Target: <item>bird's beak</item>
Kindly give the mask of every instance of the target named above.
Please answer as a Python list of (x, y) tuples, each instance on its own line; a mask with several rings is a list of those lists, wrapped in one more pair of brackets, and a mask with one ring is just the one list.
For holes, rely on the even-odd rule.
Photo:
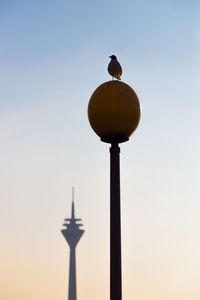
[(108, 57), (111, 58), (111, 56)]

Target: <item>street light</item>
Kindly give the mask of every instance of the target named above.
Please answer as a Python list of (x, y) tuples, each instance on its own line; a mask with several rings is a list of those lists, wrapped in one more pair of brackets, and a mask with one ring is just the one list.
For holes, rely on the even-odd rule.
[(113, 80), (104, 83), (95, 90), (90, 99), (88, 106), (88, 116), (91, 127), (100, 138), (102, 142), (111, 143), (110, 152), (110, 300), (122, 300), (121, 267), (121, 234), (120, 201), (120, 149), (118, 144), (129, 140), (129, 138), (136, 129), (139, 123), (141, 112), (139, 99), (133, 89), (123, 82), (117, 80)]

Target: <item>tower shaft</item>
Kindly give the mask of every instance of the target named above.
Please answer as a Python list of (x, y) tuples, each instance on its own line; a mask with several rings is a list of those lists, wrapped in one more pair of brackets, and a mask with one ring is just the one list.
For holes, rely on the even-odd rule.
[(77, 299), (76, 294), (76, 256), (75, 247), (70, 247), (70, 260), (69, 277), (69, 283), (68, 296), (68, 300), (75, 300)]

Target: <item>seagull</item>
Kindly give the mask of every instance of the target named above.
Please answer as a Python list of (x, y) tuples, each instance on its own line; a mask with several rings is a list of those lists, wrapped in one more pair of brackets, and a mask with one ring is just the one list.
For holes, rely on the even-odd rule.
[(116, 79), (121, 80), (122, 70), (120, 63), (118, 61), (116, 56), (115, 55), (112, 55), (108, 57), (112, 59), (111, 60), (109, 64), (108, 65), (108, 73), (113, 77), (118, 78)]

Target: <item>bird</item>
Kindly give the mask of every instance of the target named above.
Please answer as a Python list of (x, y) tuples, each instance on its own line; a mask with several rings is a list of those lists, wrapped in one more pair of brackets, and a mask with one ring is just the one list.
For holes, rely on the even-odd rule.
[(108, 72), (111, 76), (116, 78), (117, 80), (121, 80), (121, 78), (120, 78), (122, 74), (122, 68), (115, 55), (112, 55), (108, 57), (112, 59), (111, 60), (109, 64), (108, 65), (108, 69), (107, 67)]

